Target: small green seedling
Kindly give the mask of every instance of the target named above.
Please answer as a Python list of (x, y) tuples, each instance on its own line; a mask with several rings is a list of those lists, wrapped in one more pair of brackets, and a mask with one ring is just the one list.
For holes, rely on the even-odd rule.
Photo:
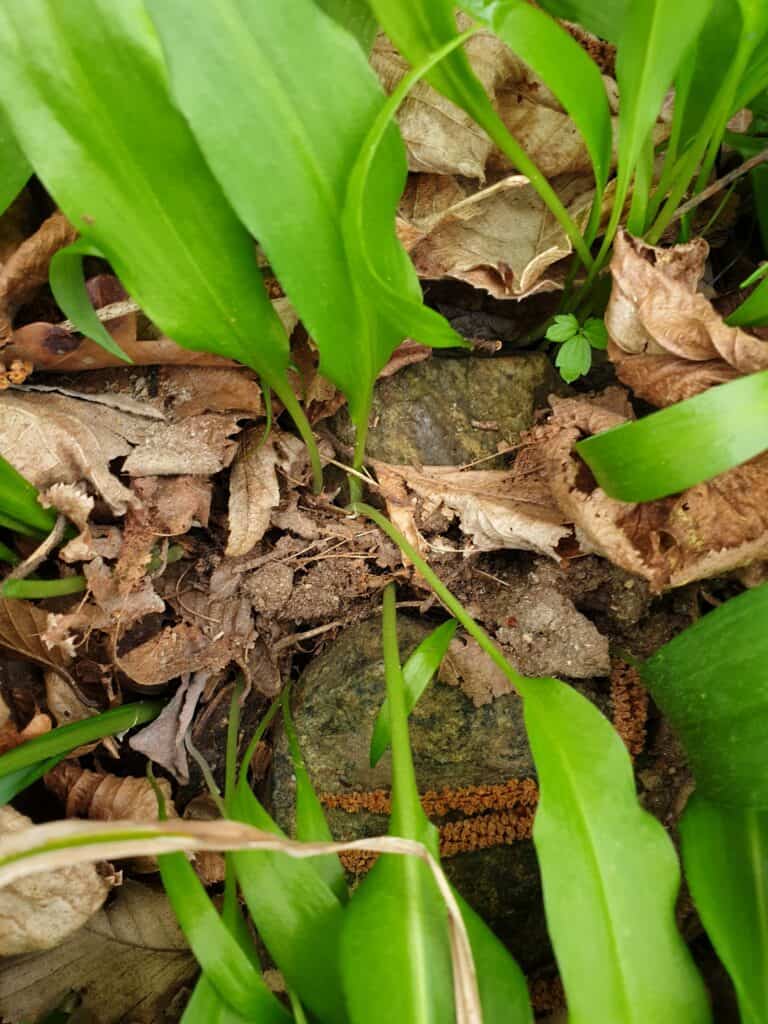
[(608, 343), (607, 331), (602, 319), (591, 317), (581, 325), (573, 313), (556, 315), (553, 324), (547, 329), (546, 339), (561, 345), (555, 361), (563, 380), (570, 383), (587, 374), (592, 366), (592, 349), (605, 350)]

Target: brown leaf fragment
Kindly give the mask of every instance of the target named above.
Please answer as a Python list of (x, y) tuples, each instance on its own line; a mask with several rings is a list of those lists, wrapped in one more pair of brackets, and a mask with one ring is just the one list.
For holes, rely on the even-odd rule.
[(612, 341), (608, 345), (608, 354), (614, 365), (618, 379), (633, 391), (634, 395), (660, 408), (688, 399), (712, 387), (737, 378), (742, 374), (723, 360), (715, 359), (697, 362), (667, 354), (628, 354)]
[[(555, 218), (524, 176), (511, 174), (480, 190), (468, 183), (442, 176), (425, 174), (411, 176), (401, 201), (398, 224), (398, 234), (409, 253), (419, 276), (427, 278), (452, 277), (486, 290), (496, 298), (521, 298), (537, 293), (563, 288), (565, 270), (557, 265), (572, 253), (572, 245)], [(592, 177), (564, 175), (553, 183), (569, 212), (578, 219), (587, 215), (592, 198)]]
[(159, 390), (173, 419), (180, 420), (205, 413), (217, 413), (240, 412), (254, 418), (262, 416), (264, 412), (261, 388), (254, 374), (246, 368), (180, 367), (163, 367), (159, 372), (158, 381)]
[(410, 540), (422, 547), (414, 517), (417, 512), (428, 515), (441, 508), (458, 517), (462, 531), (470, 538), (475, 549), (486, 551), (505, 549), (531, 550), (559, 560), (558, 546), (573, 534), (565, 518), (555, 503), (545, 481), (535, 479), (527, 480), (518, 470), (461, 470), (451, 467), (424, 467), (418, 470), (408, 466), (393, 466), (376, 462), (374, 466), (391, 517)]
[[(198, 876), (205, 886), (210, 886), (222, 883), (226, 876), (226, 861), (222, 854), (209, 851), (201, 851), (195, 855), (193, 866)], [(191, 800), (184, 809), (183, 818), (187, 820), (198, 820), (209, 821), (218, 820), (221, 816), (219, 809), (210, 794), (204, 792)]]
[(85, 705), (72, 688), (65, 683), (60, 676), (50, 670), (44, 673), (47, 709), (53, 717), (57, 727), (90, 717), (93, 713), (92, 709)]
[(48, 624), (48, 614), (30, 602), (20, 600), (0, 599), (0, 647), (13, 652), (20, 657), (54, 671), (65, 679), (70, 686), (74, 685), (69, 669), (70, 658), (60, 649), (50, 649), (43, 638)]
[[(0, 755), (32, 739), (50, 732), (52, 728), (52, 721), (48, 715), (37, 711), (23, 729), (19, 730), (9, 718), (0, 727)], [(58, 679), (61, 677), (53, 676)]]
[(168, 626), (150, 640), (116, 656), (114, 664), (134, 682), (141, 687), (159, 687), (174, 679), (189, 673), (223, 668), (242, 653), (236, 638), (221, 629), (217, 640), (211, 641), (210, 637), (198, 626), (187, 623), (181, 623), (175, 626)]
[(212, 495), (212, 482), (204, 477), (187, 475), (164, 477), (137, 477), (132, 480), (132, 489), (141, 502), (154, 535), (175, 536), (185, 534), (196, 523), (204, 528), (208, 525)]
[(0, 346), (9, 339), (12, 331), (11, 319), (15, 309), (33, 295), (41, 285), (47, 284), (50, 261), (55, 253), (76, 239), (77, 231), (61, 212), (57, 211), (48, 217), (33, 235), (24, 241), (0, 269)]
[(167, 1019), (166, 1012), (182, 986), (190, 984), (199, 969), (177, 924), (174, 913), (163, 891), (128, 879), (116, 893), (116, 899), (94, 916), (65, 942), (53, 950), (4, 961), (0, 966), (0, 1014), (7, 1024), (17, 1024), (40, 1019), (70, 991), (80, 992), (83, 1011), (92, 1013), (97, 1024), (156, 1024)]
[(200, 475), (207, 476), (218, 472), (230, 464), (235, 454), (237, 446), (231, 436), (239, 431), (236, 415), (201, 414), (187, 419), (180, 423), (158, 425), (147, 439), (133, 450), (123, 464), (123, 471), (135, 477), (149, 476)]
[(514, 691), (509, 679), (482, 649), (474, 639), (467, 637), (453, 637), (439, 670), (438, 677), (440, 681), (452, 686), (459, 686), (476, 708), (489, 703), (497, 697)]
[(613, 284), (605, 321), (611, 339), (620, 350), (628, 354), (670, 355), (694, 362), (723, 361), (743, 375), (768, 368), (768, 344), (739, 328), (728, 326), (706, 297), (697, 290), (703, 276), (709, 248), (705, 240), (699, 239), (667, 249), (650, 246), (622, 231), (616, 238), (611, 266)]
[[(0, 889), (0, 956), (9, 956), (49, 949), (61, 943), (85, 924), (102, 905), (110, 888), (109, 883), (101, 877), (93, 865), (80, 864), (41, 873), (12, 883)], [(0, 834), (5, 835), (23, 831), (33, 824), (30, 819), (6, 805), (0, 808)]]
[[(158, 821), (157, 802), (153, 788), (147, 778), (121, 777), (107, 773), (87, 770), (74, 761), (63, 761), (44, 776), (45, 786), (64, 804), (66, 817), (86, 817), (93, 820), (110, 821), (115, 820)], [(158, 779), (156, 783), (166, 799), (168, 817), (178, 817), (173, 803), (170, 785), (165, 779)]]
[(187, 677), (180, 685), (171, 701), (164, 707), (158, 718), (134, 734), (129, 740), (129, 746), (173, 774), (178, 781), (185, 785), (190, 781), (185, 738), (192, 722), (196, 708), (207, 682), (208, 674), (204, 672), (197, 672), (194, 677)]
[(642, 504), (623, 503), (610, 498), (583, 473), (583, 464), (572, 448), (577, 440), (625, 422), (628, 417), (601, 406), (591, 399), (551, 399), (554, 412), (549, 424), (534, 429), (529, 437), (545, 456), (552, 493), (565, 516), (573, 521), (583, 549), (597, 552), (623, 568), (648, 580), (654, 592), (727, 572), (768, 556), (768, 452), (681, 494)]

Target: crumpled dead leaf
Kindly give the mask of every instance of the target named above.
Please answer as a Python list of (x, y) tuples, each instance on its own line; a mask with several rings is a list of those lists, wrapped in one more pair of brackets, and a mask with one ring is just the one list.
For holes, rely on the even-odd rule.
[(608, 497), (583, 470), (583, 464), (572, 448), (578, 440), (627, 421), (630, 410), (620, 411), (615, 389), (608, 389), (608, 399), (550, 399), (554, 412), (548, 424), (533, 429), (527, 438), (544, 460), (546, 474), (555, 499), (564, 515), (574, 523), (582, 549), (597, 552), (623, 568), (648, 580), (653, 592), (721, 574), (768, 556), (768, 453), (674, 496), (642, 504), (623, 503)]
[(192, 723), (195, 711), (208, 679), (208, 673), (197, 671), (193, 677), (188, 676), (181, 683), (173, 697), (163, 709), (158, 718), (141, 729), (129, 739), (129, 746), (173, 774), (180, 783), (186, 784), (190, 781), (185, 738)]
[[(23, 729), (18, 729), (9, 716), (0, 726), (0, 755), (32, 739), (50, 732), (52, 728), (51, 718), (43, 712), (36, 712)], [(60, 681), (60, 677), (54, 677)], [(7, 707), (3, 710), (7, 712)]]
[(253, 372), (243, 367), (208, 367), (168, 366), (158, 370), (158, 390), (166, 401), (166, 409), (172, 420), (180, 420), (205, 413), (240, 412), (254, 418), (262, 416), (264, 411), (261, 387)]
[[(496, 298), (521, 298), (538, 293), (563, 288), (566, 270), (558, 265), (572, 253), (572, 244), (559, 224), (526, 177), (519, 175), (506, 176), (484, 188), (476, 189), (471, 183), (444, 176), (423, 174), (411, 176), (400, 204), (397, 228), (400, 239), (410, 255), (418, 274), (425, 278), (451, 277), (485, 289)], [(576, 221), (585, 221), (592, 201), (593, 183), (590, 175), (563, 175), (552, 184)]]
[(484, 651), (474, 639), (469, 637), (453, 637), (438, 672), (438, 679), (447, 685), (458, 686), (472, 701), (476, 708), (489, 703), (497, 697), (514, 691), (509, 679)]
[(173, 911), (164, 892), (132, 880), (126, 880), (116, 894), (116, 899), (100, 911), (83, 927), (56, 949), (0, 962), (0, 1016), (9, 1024), (38, 1020), (71, 989), (80, 992), (84, 1010), (93, 1012), (99, 1024), (121, 1024), (127, 1020), (138, 1024), (154, 1024), (165, 1019), (165, 1011), (183, 985), (190, 984), (199, 969), (178, 925)]
[(74, 682), (69, 671), (70, 655), (60, 649), (51, 649), (45, 642), (44, 637), (48, 624), (48, 614), (29, 601), (0, 599), (0, 647), (13, 652), (22, 658), (32, 661), (59, 674), (72, 686)]
[(183, 622), (173, 626), (168, 626), (149, 640), (115, 656), (115, 665), (139, 686), (152, 688), (161, 686), (173, 679), (194, 672), (211, 671), (225, 667), (229, 662), (242, 660), (249, 637), (221, 629), (217, 630), (218, 637), (214, 640), (198, 625)]
[(55, 484), (88, 481), (109, 505), (115, 514), (124, 514), (128, 507), (137, 507), (138, 500), (110, 469), (111, 460), (127, 457), (122, 470), (132, 476), (196, 474), (207, 475), (217, 472), (229, 464), (237, 447), (231, 436), (238, 431), (237, 416), (208, 414), (192, 417), (180, 423), (166, 423), (162, 414), (151, 404), (122, 399), (123, 408), (115, 408), (92, 395), (87, 401), (53, 393), (4, 393), (0, 401), (0, 453), (23, 475), (41, 490)]
[(301, 441), (292, 435), (273, 430), (265, 440), (261, 428), (247, 432), (242, 441), (230, 475), (229, 518), (229, 532), (226, 555), (235, 557), (247, 554), (261, 539), (269, 526), (271, 513), (280, 503), (279, 468), (291, 475), (291, 468), (295, 461), (303, 458), (303, 446)]
[[(80, 864), (61, 868), (22, 879), (0, 889), (0, 957), (49, 949), (61, 943), (85, 924), (101, 907), (110, 889), (110, 883), (102, 878), (93, 865)], [(28, 828), (33, 824), (29, 818), (7, 805), (0, 808), (0, 833), (5, 836)]]
[(185, 534), (196, 523), (204, 528), (208, 526), (212, 496), (212, 481), (201, 476), (186, 475), (182, 476), (159, 477), (155, 476), (133, 478), (131, 485), (133, 491), (140, 499), (153, 534), (170, 537)]
[(768, 368), (768, 344), (742, 329), (728, 326), (712, 304), (698, 289), (704, 273), (710, 246), (701, 238), (667, 249), (651, 246), (621, 231), (615, 241), (611, 266), (613, 283), (605, 321), (611, 340), (609, 354), (616, 366), (617, 376), (641, 398), (661, 408), (739, 376)]
[(572, 530), (553, 501), (546, 482), (533, 476), (529, 481), (517, 470), (460, 470), (453, 467), (426, 467), (394, 466), (375, 461), (374, 466), (390, 517), (412, 543), (426, 551), (415, 517), (427, 518), (440, 508), (458, 516), (462, 530), (471, 540), (473, 549), (485, 551), (510, 549), (534, 551), (559, 561), (562, 556), (557, 547), (572, 537)]

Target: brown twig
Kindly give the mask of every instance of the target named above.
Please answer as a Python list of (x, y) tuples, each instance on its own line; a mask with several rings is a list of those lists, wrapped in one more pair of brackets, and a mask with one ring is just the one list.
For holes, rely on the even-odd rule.
[(768, 161), (768, 147), (759, 153), (748, 159), (736, 168), (714, 182), (676, 210), (670, 222), (675, 223), (714, 195), (726, 188), (733, 182), (756, 167)]
[(36, 570), (59, 544), (63, 538), (66, 522), (66, 517), (60, 513), (53, 528), (49, 534), (30, 556), (16, 566), (5, 579), (7, 580), (23, 580)]

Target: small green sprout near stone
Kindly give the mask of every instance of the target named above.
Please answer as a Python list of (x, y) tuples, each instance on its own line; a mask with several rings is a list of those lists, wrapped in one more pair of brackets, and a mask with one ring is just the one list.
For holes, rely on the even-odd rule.
[(598, 318), (589, 318), (581, 326), (574, 314), (563, 314), (555, 316), (553, 323), (546, 332), (546, 339), (562, 345), (555, 361), (563, 379), (569, 384), (589, 372), (592, 362), (592, 349), (605, 349), (609, 340), (603, 320)]

